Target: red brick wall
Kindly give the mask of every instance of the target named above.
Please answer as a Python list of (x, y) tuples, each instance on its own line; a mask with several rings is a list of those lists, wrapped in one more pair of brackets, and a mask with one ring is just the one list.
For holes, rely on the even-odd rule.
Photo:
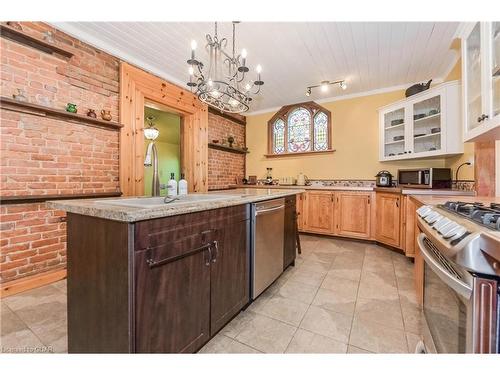
[[(1, 109), (0, 113), (1, 131), (0, 151), (1, 155), (0, 172), (1, 196), (11, 196), (112, 192), (119, 191), (118, 171), (119, 135), (116, 131)], [(88, 108), (95, 109), (98, 114), (102, 108), (110, 110), (114, 120), (118, 120), (119, 84), (119, 60), (42, 23), (22, 23), (24, 32), (41, 38), (47, 29), (54, 33), (56, 44), (69, 48), (75, 54), (71, 59), (56, 57), (5, 39), (0, 39), (1, 59), (0, 96), (11, 97), (21, 88), (30, 102), (61, 109), (69, 102), (77, 104), (80, 113), (85, 114)], [(47, 209), (44, 203), (30, 204), (7, 204), (0, 207), (0, 281), (6, 281), (65, 266), (65, 223), (60, 220), (65, 217), (63, 212)]]
[[(245, 176), (245, 155), (227, 152), (214, 149), (208, 149), (208, 186), (209, 190), (224, 189), (236, 182), (236, 177), (241, 177)], [(231, 134), (240, 148), (245, 146), (245, 126), (232, 121), (212, 113), (209, 113), (208, 133), (209, 141), (227, 139)]]

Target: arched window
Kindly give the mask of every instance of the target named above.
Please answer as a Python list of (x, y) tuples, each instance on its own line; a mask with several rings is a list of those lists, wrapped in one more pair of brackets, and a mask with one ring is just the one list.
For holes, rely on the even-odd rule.
[(269, 133), (269, 156), (278, 155), (285, 155), (303, 153), (331, 151), (331, 143), (330, 112), (324, 108), (313, 102), (309, 102), (288, 106), (282, 107), (273, 117), (268, 123)]

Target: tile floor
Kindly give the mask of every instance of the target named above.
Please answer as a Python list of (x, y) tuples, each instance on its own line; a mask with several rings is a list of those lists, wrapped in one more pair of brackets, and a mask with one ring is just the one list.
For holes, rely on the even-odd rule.
[[(296, 259), (296, 267), (291, 267), (255, 301), (217, 334), (214, 338), (201, 349), (199, 353), (412, 353), (420, 336), (422, 320), (420, 311), (417, 307), (413, 285), (413, 263), (402, 255), (372, 244), (313, 236), (301, 236), (303, 253)], [(1, 347), (3, 352), (16, 351), (67, 352), (67, 345), (65, 280), (56, 283), (6, 298), (1, 301)]]

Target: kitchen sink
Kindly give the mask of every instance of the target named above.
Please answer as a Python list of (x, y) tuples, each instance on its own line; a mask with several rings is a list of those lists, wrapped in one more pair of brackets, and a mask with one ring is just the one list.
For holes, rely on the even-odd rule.
[(104, 200), (98, 202), (99, 204), (103, 204), (132, 207), (141, 208), (152, 208), (161, 207), (167, 205), (192, 204), (192, 203), (208, 201), (229, 200), (244, 197), (244, 195), (220, 194), (187, 194), (189, 195), (176, 196), (174, 200), (165, 202), (165, 196), (157, 197), (148, 197), (128, 198)]

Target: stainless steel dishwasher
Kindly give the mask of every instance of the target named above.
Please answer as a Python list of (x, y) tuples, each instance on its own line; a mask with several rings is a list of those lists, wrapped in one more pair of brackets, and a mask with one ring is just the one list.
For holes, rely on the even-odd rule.
[(276, 280), (283, 271), (284, 243), (284, 220), (285, 202), (284, 198), (281, 198), (252, 204), (252, 233), (251, 269), (252, 274), (251, 293), (253, 299), (260, 295), (266, 288)]

